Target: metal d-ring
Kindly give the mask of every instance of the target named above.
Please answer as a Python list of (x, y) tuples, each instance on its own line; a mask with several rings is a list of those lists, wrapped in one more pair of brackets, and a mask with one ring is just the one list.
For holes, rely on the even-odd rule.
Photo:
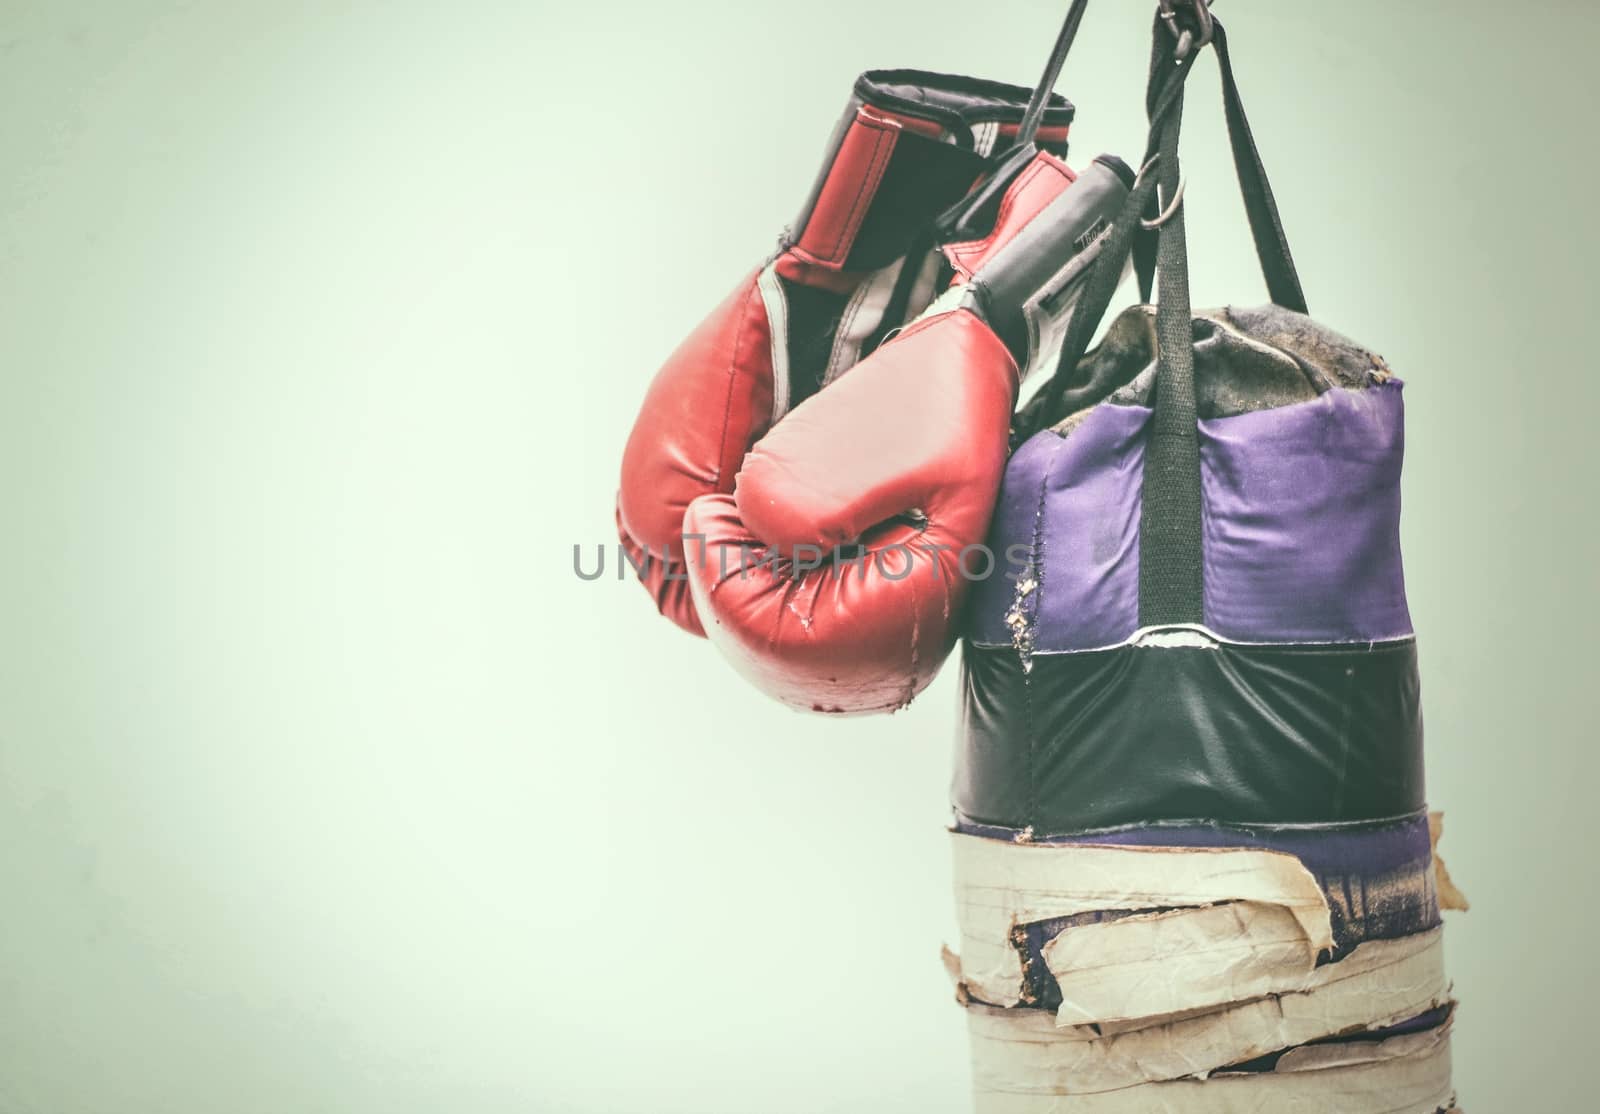
[[(1172, 198), (1165, 208), (1153, 219), (1141, 219), (1140, 223), (1142, 228), (1153, 231), (1158, 229), (1173, 217), (1182, 205), (1186, 181), (1186, 175), (1180, 170), (1178, 182)], [(1160, 155), (1156, 153), (1140, 169), (1135, 178), (1133, 189), (1137, 190), (1147, 173), (1159, 159)], [(1157, 195), (1159, 204), (1159, 186), (1157, 186)]]
[(1194, 45), (1198, 48), (1202, 48), (1210, 44), (1214, 36), (1214, 21), (1210, 9), (1211, 0), (1195, 0), (1193, 5), (1197, 22), (1199, 26), (1199, 36)]
[[(1158, 0), (1158, 16), (1167, 26), (1176, 41), (1175, 58), (1180, 65), (1196, 51), (1212, 42), (1214, 31), (1213, 18), (1209, 9), (1210, 0)], [(1193, 11), (1195, 30), (1178, 24), (1178, 3), (1182, 3)]]
[[(1141, 226), (1147, 230), (1154, 230), (1158, 229), (1172, 218), (1181, 207), (1186, 183), (1186, 176), (1180, 171), (1178, 182), (1171, 201), (1164, 210), (1160, 212), (1156, 218), (1148, 220), (1141, 219)], [(1157, 186), (1157, 197), (1159, 204), (1160, 190)]]

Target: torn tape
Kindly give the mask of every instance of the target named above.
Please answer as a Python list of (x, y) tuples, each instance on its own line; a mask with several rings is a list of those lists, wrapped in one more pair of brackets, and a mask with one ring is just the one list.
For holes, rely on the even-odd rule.
[(1318, 967), (1300, 991), (1229, 1004), (1221, 1008), (1124, 1022), (1119, 1025), (1060, 1027), (1048, 1010), (968, 1006), (975, 1078), (982, 1090), (1029, 1091), (1043, 1088), (1054, 1094), (1091, 1094), (1209, 1073), (1284, 1049), (1295, 1050), (1279, 1058), (1279, 1070), (1305, 1050), (1295, 1047), (1328, 1037), (1384, 1029), (1428, 1012), (1448, 1002), (1449, 988), (1443, 968), (1441, 929), (1417, 936), (1362, 944), (1343, 961)]
[[(1219, 1071), (1207, 1077), (1145, 1083), (1093, 1094), (1067, 1094), (1045, 1075), (997, 1079), (990, 1065), (978, 1061), (991, 1053), (975, 1045), (975, 1105), (977, 1114), (1326, 1114), (1329, 1110), (1360, 1111), (1364, 1114), (1433, 1114), (1454, 1106), (1449, 1043), (1450, 1020), (1433, 1028), (1378, 1040), (1309, 1045), (1286, 1051), (1271, 1069), (1260, 1071)], [(1019, 1020), (1042, 1011), (992, 1010), (990, 1014)], [(1055, 1035), (1048, 1028), (1028, 1034), (1047, 1041)]]
[[(1131, 916), (1068, 929), (1062, 936), (1098, 928), (1102, 947), (1110, 939), (1135, 950), (1169, 947), (1200, 925), (1181, 917), (1160, 921), (1160, 913), (1177, 909), (1192, 915), (1198, 907), (1237, 903), (1255, 906), (1254, 912), (1203, 913), (1201, 917), (1245, 918), (1264, 940), (1279, 940), (1271, 967), (1285, 988), (1297, 987), (1314, 968), (1318, 954), (1334, 945), (1329, 907), (1319, 883), (1293, 855), (1253, 848), (1162, 847), (1016, 843), (952, 832), (957, 912), (961, 935), (961, 983), (972, 997), (995, 1006), (1015, 1006), (1026, 999), (1023, 959), (1014, 940), (1015, 929), (1032, 922), (1098, 912), (1155, 913), (1154, 919)], [(1055, 950), (1051, 968), (1068, 965), (1076, 945), (1059, 939), (1046, 946)], [(1110, 1010), (1112, 1016), (1133, 1016), (1124, 1010)], [(1206, 974), (1207, 985), (1218, 985), (1217, 977)]]
[(1041, 949), (1047, 967), (1057, 980), (1063, 1000), (1057, 1018), (1064, 1025), (1143, 1018), (1243, 1001), (1277, 991), (1303, 988), (1315, 975), (1316, 954), (1301, 923), (1283, 906), (1252, 901), (1232, 901), (1221, 904), (1177, 909), (1073, 927), (1062, 932)]
[(1431, 861), (1435, 876), (1437, 894), (1441, 909), (1455, 911), (1468, 911), (1470, 904), (1464, 893), (1455, 885), (1438, 850), (1438, 843), (1442, 836), (1444, 816), (1442, 812), (1436, 811), (1428, 813)]

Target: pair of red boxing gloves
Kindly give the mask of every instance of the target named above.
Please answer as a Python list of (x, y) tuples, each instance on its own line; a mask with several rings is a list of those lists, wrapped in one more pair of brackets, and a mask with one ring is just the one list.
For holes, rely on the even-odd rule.
[(966, 586), (978, 576), (1002, 574), (1001, 557), (982, 548), (997, 497), (1021, 380), (1059, 341), (1084, 273), (1134, 182), (1122, 161), (1104, 155), (1077, 174), (1063, 162), (1073, 107), (1058, 95), (1044, 100), (1017, 86), (914, 71), (874, 71), (859, 78), (802, 213), (781, 239), (777, 253), (741, 283), (672, 354), (649, 388), (624, 453), (616, 516), (624, 550), (662, 613), (690, 632), (706, 634), (759, 688), (794, 707), (830, 713), (888, 712), (906, 704), (929, 683), (955, 643)]

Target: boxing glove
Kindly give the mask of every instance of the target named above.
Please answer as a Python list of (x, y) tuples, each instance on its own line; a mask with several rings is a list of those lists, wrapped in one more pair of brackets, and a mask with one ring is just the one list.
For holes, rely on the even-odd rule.
[[(661, 612), (692, 633), (702, 633), (686, 584), (683, 515), (691, 501), (704, 494), (732, 492), (739, 463), (750, 446), (791, 409), (840, 376), (891, 332), (928, 306), (943, 280), (933, 242), (934, 221), (994, 168), (1017, 134), (1031, 91), (970, 78), (910, 71), (873, 71), (860, 76), (801, 214), (781, 238), (776, 254), (742, 281), (672, 354), (650, 385), (625, 449), (617, 505), (617, 524), (624, 551)], [(1056, 95), (1045, 107), (1035, 143), (1063, 155), (1073, 107)]]
[(1007, 454), (1010, 422), (1020, 381), (1059, 341), (1076, 294), (1110, 222), (1125, 201), (1134, 175), (1118, 160), (1104, 156), (1078, 177), (1053, 155), (1039, 152), (1004, 191), (989, 234), (941, 249), (956, 279), (924, 315), (866, 359), (845, 379), (797, 407), (746, 455), (733, 493), (702, 496), (689, 505), (684, 534), (705, 538), (705, 556), (687, 567), (694, 603), (710, 637), (758, 687), (794, 707), (833, 713), (888, 711), (903, 706), (931, 681), (953, 644), (968, 580), (1001, 572), (982, 549)]

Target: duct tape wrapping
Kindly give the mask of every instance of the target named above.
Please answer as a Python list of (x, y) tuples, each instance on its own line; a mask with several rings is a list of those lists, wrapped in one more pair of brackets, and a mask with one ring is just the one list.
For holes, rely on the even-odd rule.
[[(1234, 1114), (1345, 1111), (1363, 1114), (1433, 1114), (1453, 1108), (1448, 1040), (1453, 1012), (1436, 915), (1403, 934), (1337, 947), (1328, 893), (1297, 856), (1258, 846), (1041, 844), (954, 832), (953, 837), (961, 953), (947, 952), (946, 962), (968, 1016), (979, 1114), (1165, 1112)], [(1430, 870), (1424, 889), (1431, 903), (1435, 883)]]

